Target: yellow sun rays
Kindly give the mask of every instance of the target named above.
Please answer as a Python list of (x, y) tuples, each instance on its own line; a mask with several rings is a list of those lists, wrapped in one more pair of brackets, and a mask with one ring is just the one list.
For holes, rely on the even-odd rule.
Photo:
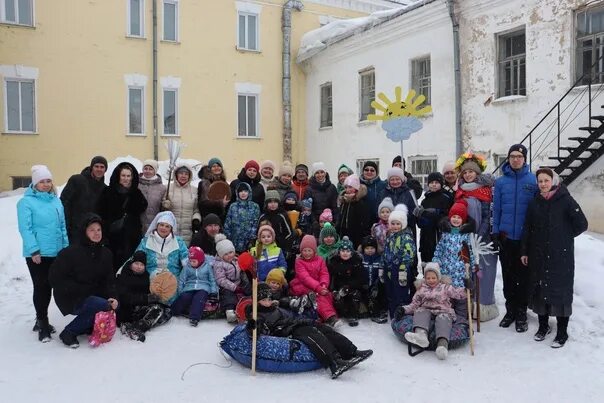
[(378, 97), (383, 103), (383, 104), (375, 100), (371, 102), (371, 106), (382, 113), (381, 115), (373, 114), (369, 114), (367, 119), (374, 121), (381, 120), (383, 121), (393, 119), (399, 117), (419, 117), (429, 113), (433, 110), (429, 105), (417, 110), (425, 101), (425, 96), (421, 94), (416, 97), (416, 91), (412, 89), (409, 91), (404, 101), (402, 101), (402, 88), (398, 86), (395, 89), (395, 102), (391, 101), (384, 93), (379, 93)]

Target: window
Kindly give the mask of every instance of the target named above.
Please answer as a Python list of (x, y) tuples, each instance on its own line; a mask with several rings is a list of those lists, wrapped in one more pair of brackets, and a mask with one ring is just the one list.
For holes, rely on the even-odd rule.
[(144, 134), (144, 87), (128, 87), (128, 130), (129, 134)]
[(4, 88), (5, 98), (5, 126), (6, 132), (13, 133), (34, 133), (36, 129), (35, 87), (35, 80), (30, 80), (6, 79)]
[(15, 190), (20, 188), (24, 188), (28, 187), (31, 183), (31, 176), (13, 176), (11, 177), (12, 181), (12, 190)]
[(238, 15), (238, 49), (254, 50), (258, 50), (258, 16), (254, 14), (239, 12)]
[(369, 161), (371, 161), (375, 163), (378, 167), (378, 173), (379, 171), (379, 167), (380, 163), (379, 162), (379, 158), (366, 158), (364, 159), (357, 159), (356, 162), (356, 168), (357, 168), (356, 172), (358, 172), (360, 177), (363, 173), (363, 168), (365, 163)]
[(525, 39), (525, 31), (524, 28), (522, 30), (498, 36), (499, 55), (498, 59), (499, 71), (499, 81), (498, 96), (502, 97), (514, 95), (526, 95), (526, 62)]
[(375, 109), (371, 106), (371, 102), (375, 99), (375, 73), (374, 69), (369, 69), (364, 71), (359, 72), (359, 104), (360, 106), (359, 121), (363, 121), (367, 120), (367, 116), (374, 113)]
[(163, 7), (163, 40), (168, 41), (172, 41), (176, 42), (178, 39), (178, 0), (164, 0)]
[(431, 69), (430, 56), (418, 59), (412, 61), (412, 79), (411, 88), (415, 90), (417, 94), (421, 94), (425, 96), (425, 105), (431, 105)]
[(164, 135), (178, 135), (178, 89), (163, 89), (163, 109)]
[(320, 127), (331, 127), (332, 125), (333, 114), (332, 109), (332, 83), (324, 83), (320, 88), (320, 103), (321, 107), (320, 116)]
[(128, 20), (128, 36), (139, 37), (144, 37), (144, 0), (128, 0), (127, 14)]
[(421, 183), (423, 188), (427, 188), (427, 178), (430, 173), (438, 171), (437, 166), (437, 156), (411, 156), (408, 158), (411, 164), (411, 173), (415, 179), (416, 179)]
[(604, 64), (601, 59), (603, 54), (604, 46), (604, 7), (590, 9), (577, 13), (576, 32), (577, 39), (576, 74), (578, 79), (587, 73), (587, 76), (582, 80), (581, 84), (586, 85), (590, 83), (589, 71), (594, 64), (591, 78), (593, 83), (604, 83)]
[(258, 118), (257, 112), (258, 96), (254, 94), (238, 94), (238, 137), (258, 137), (257, 116)]
[(33, 0), (0, 0), (1, 9), (0, 10), (0, 17), (1, 22), (29, 26), (33, 26)]
[[(503, 164), (507, 159), (507, 155), (505, 154), (493, 154), (494, 166), (496, 168)], [(497, 177), (498, 176), (502, 175), (501, 169), (498, 169), (496, 173)]]

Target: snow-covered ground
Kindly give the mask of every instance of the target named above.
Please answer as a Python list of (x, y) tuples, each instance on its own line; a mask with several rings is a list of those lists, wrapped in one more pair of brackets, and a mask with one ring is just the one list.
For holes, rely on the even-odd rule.
[[(374, 348), (374, 356), (333, 382), (323, 370), (303, 374), (281, 375), (259, 373), (253, 378), (248, 369), (225, 360), (217, 344), (232, 329), (226, 322), (217, 320), (202, 322), (198, 328), (191, 328), (186, 320), (175, 318), (162, 328), (151, 330), (145, 343), (130, 340), (118, 332), (112, 342), (95, 349), (88, 346), (82, 336), (80, 349), (66, 349), (55, 334), (51, 343), (41, 344), (32, 330), (34, 311), (31, 299), (31, 282), (21, 251), (21, 241), (17, 230), (16, 203), (20, 196), (0, 197), (0, 227), (3, 233), (0, 251), (0, 400), (4, 402), (202, 402), (301, 401), (332, 402), (438, 402), (442, 401), (489, 402), (501, 401), (528, 402), (602, 402), (602, 376), (604, 372), (604, 290), (602, 275), (604, 267), (604, 240), (586, 233), (576, 240), (576, 270), (574, 312), (569, 325), (570, 340), (564, 348), (555, 351), (549, 347), (553, 334), (540, 344), (531, 340), (537, 326), (537, 316), (530, 314), (530, 331), (519, 335), (512, 329), (497, 328), (497, 320), (482, 324), (482, 332), (476, 335), (476, 356), (470, 356), (468, 347), (451, 351), (447, 362), (438, 361), (433, 353), (425, 353), (413, 358), (408, 356), (406, 347), (393, 334), (388, 324), (379, 325), (364, 319), (357, 328), (345, 327), (341, 330), (361, 348)], [(72, 318), (62, 316), (53, 302), (50, 308), (50, 321), (60, 331)], [(503, 301), (499, 277), (496, 292), (500, 306)]]

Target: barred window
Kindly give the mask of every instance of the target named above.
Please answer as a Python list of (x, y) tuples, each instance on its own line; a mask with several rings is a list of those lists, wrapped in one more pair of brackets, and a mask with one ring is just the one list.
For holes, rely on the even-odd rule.
[(375, 71), (373, 68), (359, 72), (359, 121), (363, 121), (367, 120), (367, 115), (375, 113), (375, 109), (371, 106), (371, 102), (375, 99)]
[(411, 88), (416, 90), (417, 94), (421, 94), (425, 96), (425, 105), (431, 105), (431, 65), (430, 56), (418, 59), (412, 61), (412, 81)]
[(499, 57), (498, 61), (499, 69), (499, 97), (515, 95), (526, 95), (526, 50), (525, 41), (526, 37), (524, 28), (521, 30), (499, 36), (498, 40), (499, 50)]
[(320, 103), (321, 107), (320, 122), (320, 127), (331, 127), (333, 118), (332, 101), (332, 83), (326, 83), (321, 86), (320, 91)]

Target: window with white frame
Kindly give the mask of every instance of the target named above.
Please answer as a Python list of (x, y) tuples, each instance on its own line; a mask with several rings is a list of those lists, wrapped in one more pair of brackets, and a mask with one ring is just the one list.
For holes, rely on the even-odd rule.
[(35, 80), (6, 78), (4, 82), (5, 128), (6, 132), (11, 133), (36, 133), (36, 111), (35, 88)]
[(0, 0), (0, 22), (20, 25), (33, 26), (33, 22), (34, 0)]
[(431, 105), (431, 63), (430, 56), (414, 59), (411, 63), (412, 77), (411, 88), (415, 90), (418, 95), (420, 94), (426, 96), (425, 105)]
[(359, 121), (363, 121), (367, 120), (367, 116), (375, 112), (374, 108), (371, 106), (371, 102), (375, 99), (375, 70), (371, 68), (359, 72)]
[(145, 37), (144, 28), (144, 0), (127, 0), (127, 7), (128, 29), (127, 35), (135, 37)]
[(171, 89), (163, 88), (163, 122), (164, 128), (163, 135), (178, 135), (178, 89), (169, 88)]
[(379, 171), (379, 167), (380, 165), (379, 158), (366, 158), (362, 159), (356, 159), (356, 165), (357, 171), (355, 172), (358, 172), (360, 177), (364, 173), (363, 168), (365, 164), (365, 163), (370, 161), (375, 163), (376, 164), (378, 168), (378, 173)]
[(32, 183), (32, 179), (31, 176), (13, 176), (11, 177), (12, 181), (12, 189), (15, 190), (21, 188), (26, 188)]
[(163, 0), (163, 40), (167, 41), (171, 41), (175, 42), (178, 41), (178, 0)]
[(238, 48), (241, 49), (257, 51), (259, 49), (258, 42), (258, 16), (259, 15), (245, 12), (238, 12)]
[(238, 96), (238, 137), (258, 137), (258, 94), (240, 94)]
[(577, 43), (576, 47), (577, 51), (576, 58), (576, 76), (579, 80), (584, 74), (585, 76), (580, 84), (586, 85), (590, 83), (590, 69), (592, 69), (591, 74), (591, 83), (604, 83), (604, 62), (602, 59), (604, 48), (604, 6), (587, 9), (576, 14), (576, 37)]
[(324, 83), (320, 88), (320, 105), (321, 109), (320, 114), (320, 127), (331, 127), (333, 118), (332, 103), (332, 82)]
[(430, 173), (438, 171), (437, 164), (437, 156), (410, 156), (408, 159), (410, 163), (411, 167), (411, 173), (415, 179), (419, 181), (424, 189), (428, 188), (427, 187), (427, 178)]
[[(503, 163), (505, 163), (507, 159), (507, 155), (505, 154), (493, 154), (494, 166), (495, 168), (500, 167), (501, 167)], [(503, 174), (501, 170), (501, 168), (498, 168), (496, 174), (497, 176), (501, 176)]]
[(498, 96), (502, 97), (514, 95), (526, 95), (526, 42), (525, 27), (521, 29), (510, 33), (502, 34), (498, 36), (498, 73), (499, 77)]
[(128, 89), (128, 130), (129, 134), (137, 134), (139, 135), (144, 134), (144, 87), (138, 86), (130, 86)]

